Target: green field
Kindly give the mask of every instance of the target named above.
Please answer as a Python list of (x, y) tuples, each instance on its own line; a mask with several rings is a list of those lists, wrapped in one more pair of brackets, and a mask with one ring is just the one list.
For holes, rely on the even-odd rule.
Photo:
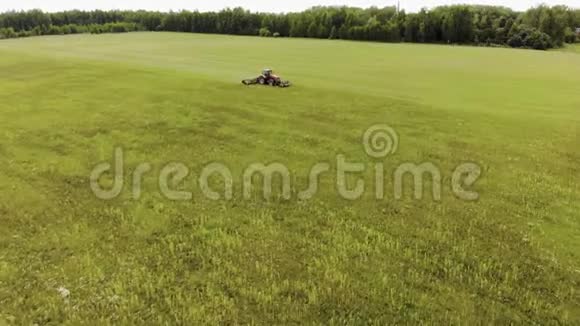
[[(160, 33), (130, 33), (0, 40), (0, 323), (29, 324), (129, 323), (142, 324), (462, 324), (580, 324), (580, 124), (580, 55), (576, 53), (466, 47)], [(376, 200), (371, 193), (353, 201), (340, 199), (331, 174), (322, 177), (319, 193), (310, 201), (259, 198), (244, 200), (237, 181), (232, 201), (213, 201), (202, 196), (195, 182), (206, 163), (217, 162), (230, 166), (237, 180), (247, 164), (279, 162), (289, 167), (296, 181), (293, 193), (306, 188), (309, 169), (317, 162), (335, 163), (337, 153), (369, 166), (382, 160), (368, 158), (361, 144), (361, 134), (374, 124), (388, 124), (400, 134), (399, 151), (383, 161), (387, 172), (406, 162), (431, 162), (444, 171), (442, 201), (414, 199), (410, 190), (403, 199), (395, 200), (388, 177), (384, 200)], [(91, 171), (98, 162), (112, 162), (115, 147), (124, 148), (127, 184), (131, 183), (130, 172), (141, 162), (151, 163), (153, 171), (145, 176), (142, 197), (133, 201), (128, 185), (120, 197), (108, 202), (95, 198), (88, 183)], [(194, 191), (191, 201), (172, 201), (160, 195), (156, 174), (167, 162), (184, 162), (192, 174), (174, 187)], [(448, 181), (455, 166), (468, 161), (480, 164), (484, 173), (473, 188), (481, 195), (477, 202), (461, 201), (452, 194)], [(240, 79), (255, 75), (266, 65), (294, 83), (292, 88), (244, 87)], [(372, 181), (371, 167), (357, 177)]]

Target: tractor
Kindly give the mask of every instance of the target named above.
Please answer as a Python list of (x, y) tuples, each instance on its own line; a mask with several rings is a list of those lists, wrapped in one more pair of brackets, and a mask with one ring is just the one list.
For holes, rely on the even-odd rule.
[(289, 81), (282, 80), (279, 76), (275, 75), (271, 69), (264, 69), (261, 75), (255, 78), (245, 79), (241, 82), (245, 85), (252, 85), (256, 84), (263, 85), (267, 85), (277, 87), (288, 87), (291, 85)]

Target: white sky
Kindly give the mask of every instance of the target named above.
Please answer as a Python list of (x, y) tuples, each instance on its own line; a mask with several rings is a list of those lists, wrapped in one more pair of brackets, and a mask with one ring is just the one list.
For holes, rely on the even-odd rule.
[[(374, 0), (236, 0), (212, 0), (208, 1), (168, 0), (94, 0), (90, 1), (68, 0), (0, 0), (0, 11), (28, 9), (41, 9), (45, 11), (57, 11), (75, 9), (140, 9), (164, 11), (185, 9), (189, 10), (214, 11), (229, 7), (235, 7), (239, 6), (253, 11), (276, 12), (300, 11), (318, 5), (344, 5), (362, 7), (368, 7), (373, 5), (381, 7), (395, 5), (398, 0), (386, 0), (382, 1)], [(543, 2), (550, 5), (561, 4), (580, 9), (580, 0), (400, 0), (401, 7), (407, 11), (416, 11), (423, 7), (431, 8), (438, 5), (463, 3), (472, 4), (483, 4), (507, 6), (516, 10), (524, 10)]]

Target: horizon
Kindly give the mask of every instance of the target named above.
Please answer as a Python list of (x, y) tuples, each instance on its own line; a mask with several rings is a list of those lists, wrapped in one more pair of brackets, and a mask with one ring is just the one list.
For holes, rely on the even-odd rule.
[[(39, 9), (45, 12), (53, 12), (77, 10), (87, 11), (94, 10), (128, 10), (135, 11), (140, 10), (165, 12), (186, 10), (205, 12), (218, 11), (228, 8), (242, 7), (253, 12), (281, 13), (300, 12), (318, 6), (341, 6), (366, 8), (373, 7), (388, 7), (397, 6), (397, 1), (352, 0), (339, 3), (333, 0), (321, 0), (315, 1), (307, 0), (295, 1), (291, 3), (286, 3), (281, 6), (269, 1), (260, 0), (242, 1), (218, 0), (202, 4), (188, 5), (186, 1), (170, 0), (161, 2), (146, 0), (134, 5), (133, 1), (116, 0), (105, 0), (96, 5), (85, 3), (80, 3), (68, 0), (43, 1), (31, 0), (22, 0), (16, 5), (6, 5), (0, 4), (0, 12), (21, 11)], [(423, 8), (431, 9), (440, 6), (464, 4), (469, 5), (483, 5), (507, 7), (515, 11), (524, 11), (530, 8), (543, 4), (551, 6), (562, 5), (577, 9), (580, 8), (580, 0), (569, 0), (565, 1), (551, 0), (541, 2), (533, 0), (508, 0), (501, 3), (496, 0), (430, 0), (424, 1), (412, 0), (410, 1), (400, 1), (400, 8), (408, 12), (417, 12)]]

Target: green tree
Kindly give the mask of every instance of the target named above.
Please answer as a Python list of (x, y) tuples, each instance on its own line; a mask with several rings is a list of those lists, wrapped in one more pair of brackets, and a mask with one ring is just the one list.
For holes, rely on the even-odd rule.
[(334, 39), (338, 38), (338, 32), (336, 28), (336, 26), (332, 26), (329, 37), (329, 39)]
[(315, 38), (318, 37), (319, 32), (319, 26), (315, 23), (317, 22), (312, 21), (309, 26), (307, 30), (307, 37)]
[(262, 27), (259, 31), (259, 36), (266, 37), (270, 37), (272, 35), (271, 31), (267, 28), (266, 27)]

